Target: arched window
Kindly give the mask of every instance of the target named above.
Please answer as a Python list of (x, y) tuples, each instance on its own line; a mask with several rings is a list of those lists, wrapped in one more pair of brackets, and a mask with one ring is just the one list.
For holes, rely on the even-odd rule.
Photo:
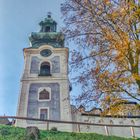
[(45, 89), (43, 90), (39, 93), (39, 100), (49, 100), (50, 98), (50, 93)]
[(40, 71), (40, 76), (51, 76), (50, 69), (50, 63), (48, 62), (44, 62), (41, 64)]

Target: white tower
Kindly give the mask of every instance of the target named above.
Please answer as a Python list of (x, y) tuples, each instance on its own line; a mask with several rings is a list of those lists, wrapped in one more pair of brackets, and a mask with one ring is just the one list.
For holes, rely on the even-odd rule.
[[(25, 63), (23, 75), (21, 81), (21, 89), (18, 106), (17, 116), (24, 117), (36, 118), (56, 120), (71, 121), (71, 110), (69, 98), (69, 92), (68, 67), (68, 48), (64, 48), (64, 36), (61, 32), (56, 32), (57, 23), (52, 19), (50, 13), (46, 19), (38, 24), (42, 27), (41, 28), (40, 32), (35, 33), (31, 33), (31, 35), (29, 38), (31, 45), (29, 48), (24, 48), (24, 55)], [(45, 123), (43, 122), (28, 121), (22, 120), (16, 120), (16, 126), (23, 127), (32, 126), (36, 126), (41, 129), (46, 129), (47, 127)], [(49, 128), (55, 127), (59, 130), (71, 131), (72, 128), (71, 125), (57, 124), (54, 123), (49, 125)]]

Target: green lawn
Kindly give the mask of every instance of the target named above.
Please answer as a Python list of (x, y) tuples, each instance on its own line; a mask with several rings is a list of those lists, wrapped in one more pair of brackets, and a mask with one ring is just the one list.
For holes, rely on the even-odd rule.
[[(110, 136), (105, 136), (97, 134), (91, 133), (70, 133), (66, 132), (52, 131), (40, 131), (40, 140), (132, 140), (134, 139), (118, 138), (120, 137)], [(25, 136), (25, 129), (16, 127), (8, 126), (6, 126), (0, 125), (0, 140), (26, 140), (24, 136)]]

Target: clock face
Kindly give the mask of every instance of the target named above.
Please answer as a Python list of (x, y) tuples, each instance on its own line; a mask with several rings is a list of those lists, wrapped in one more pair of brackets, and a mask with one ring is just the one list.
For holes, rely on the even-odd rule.
[(48, 49), (45, 49), (41, 51), (40, 54), (45, 57), (47, 57), (51, 55), (52, 53), (52, 51)]

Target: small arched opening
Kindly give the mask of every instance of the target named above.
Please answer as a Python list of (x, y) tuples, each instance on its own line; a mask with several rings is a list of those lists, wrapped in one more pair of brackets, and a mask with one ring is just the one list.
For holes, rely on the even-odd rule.
[(43, 62), (40, 67), (40, 74), (38, 75), (43, 76), (51, 76), (50, 67), (50, 63), (48, 62)]
[(46, 26), (45, 28), (45, 32), (51, 32), (51, 30), (50, 26)]

